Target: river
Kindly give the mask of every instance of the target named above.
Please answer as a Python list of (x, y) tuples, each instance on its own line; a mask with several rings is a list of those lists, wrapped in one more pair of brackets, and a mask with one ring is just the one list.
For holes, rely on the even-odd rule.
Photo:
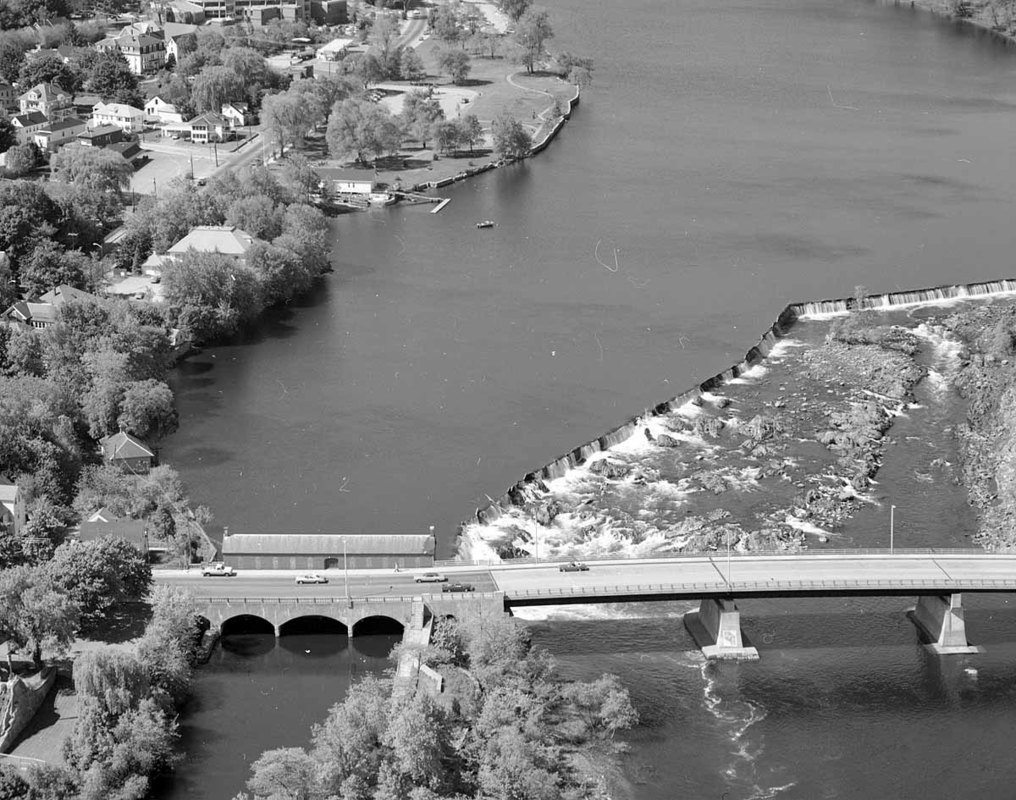
[[(595, 56), (595, 82), (557, 142), (536, 160), (442, 190), (452, 201), (439, 215), (400, 207), (337, 220), (334, 270), (313, 298), (273, 316), (249, 336), (188, 361), (175, 380), (182, 429), (163, 446), (162, 456), (180, 469), (194, 496), (234, 531), (417, 532), (434, 524), (443, 556), (453, 552), (456, 524), (523, 474), (735, 361), (789, 300), (849, 295), (858, 283), (879, 291), (994, 278), (1009, 272), (1016, 162), (1012, 162), (1016, 59), (992, 39), (909, 8), (850, 0), (676, 0), (593, 4), (556, 0), (549, 7), (558, 34), (553, 46)], [(745, 611), (787, 622), (793, 635), (776, 632), (759, 665), (706, 667), (696, 661), (677, 619), (539, 622), (538, 635), (575, 674), (617, 669), (647, 712), (630, 766), (635, 797), (764, 797), (784, 785), (786, 797), (958, 796), (970, 787), (998, 797), (1009, 784), (1008, 756), (1004, 731), (1016, 718), (1011, 691), (1012, 617), (1004, 610), (976, 612), (971, 627), (990, 650), (981, 660), (938, 662), (916, 647), (901, 604), (786, 605)], [(940, 524), (943, 543), (971, 523), (959, 505)], [(319, 713), (322, 700), (311, 696), (278, 715)], [(296, 728), (272, 722), (277, 747)], [(197, 763), (194, 783), (218, 765)], [(244, 741), (235, 724), (216, 735)], [(488, 217), (499, 224), (479, 232), (473, 223)], [(259, 705), (253, 689), (236, 702)], [(263, 680), (283, 680), (270, 664)]]

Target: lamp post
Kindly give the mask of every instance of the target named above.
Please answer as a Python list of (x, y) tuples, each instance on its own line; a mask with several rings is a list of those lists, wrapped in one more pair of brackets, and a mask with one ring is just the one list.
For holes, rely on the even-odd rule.
[(894, 550), (894, 514), (896, 506), (891, 504), (890, 509), (890, 553), (892, 554)]
[(729, 529), (726, 533), (727, 564), (727, 581), (729, 587), (731, 578), (731, 549), (730, 532)]

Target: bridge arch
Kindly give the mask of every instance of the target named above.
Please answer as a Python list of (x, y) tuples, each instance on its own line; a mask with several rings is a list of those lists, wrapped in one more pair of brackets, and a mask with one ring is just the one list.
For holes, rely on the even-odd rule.
[(293, 617), (282, 622), (278, 627), (278, 636), (316, 634), (333, 634), (343, 636), (349, 636), (349, 629), (344, 621), (334, 616), (326, 614), (309, 614)]
[(392, 617), (383, 615), (370, 615), (357, 620), (352, 627), (352, 636), (379, 635), (403, 635), (405, 627), (404, 623)]
[(257, 615), (249, 614), (239, 614), (227, 618), (221, 623), (220, 630), (223, 636), (242, 634), (276, 634), (275, 625), (269, 620)]

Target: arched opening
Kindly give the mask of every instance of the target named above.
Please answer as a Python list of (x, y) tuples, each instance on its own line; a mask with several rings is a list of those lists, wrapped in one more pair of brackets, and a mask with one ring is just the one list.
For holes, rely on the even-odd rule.
[(336, 654), (348, 646), (348, 629), (342, 622), (328, 617), (316, 615), (306, 615), (289, 620), (279, 626), (279, 646), (292, 653), (312, 657), (322, 657)]
[(337, 569), (339, 566), (339, 559), (336, 557), (326, 557), (324, 560), (324, 569), (328, 570), (331, 569)]
[(275, 628), (267, 619), (252, 615), (239, 615), (224, 621), (221, 626), (222, 637), (220, 642), (223, 649), (230, 652), (245, 656), (263, 655), (271, 651), (275, 646)]
[(404, 630), (403, 624), (393, 618), (385, 616), (376, 615), (364, 618), (357, 622), (353, 626), (353, 633), (354, 637), (374, 635), (401, 635)]

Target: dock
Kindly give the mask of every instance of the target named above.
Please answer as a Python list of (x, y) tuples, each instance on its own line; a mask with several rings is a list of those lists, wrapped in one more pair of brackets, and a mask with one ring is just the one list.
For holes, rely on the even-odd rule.
[(438, 213), (450, 202), (450, 198), (446, 198), (441, 200), (436, 207), (432, 209), (430, 213), (434, 214)]

